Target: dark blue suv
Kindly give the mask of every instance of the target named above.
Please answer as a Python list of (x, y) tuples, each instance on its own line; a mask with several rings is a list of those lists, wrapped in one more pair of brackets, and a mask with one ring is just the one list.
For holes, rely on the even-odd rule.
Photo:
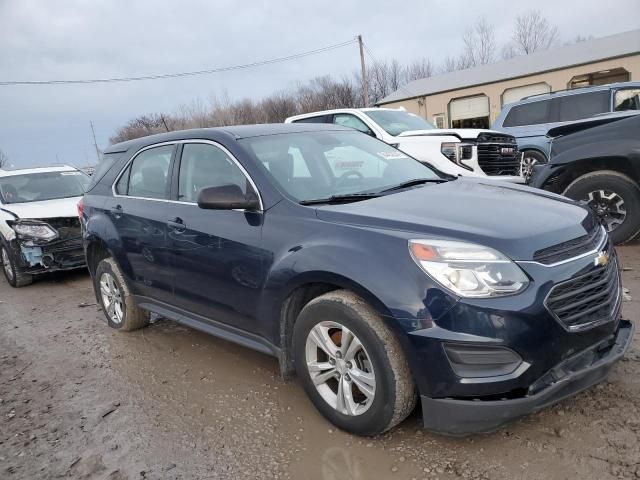
[(277, 357), (284, 377), (295, 373), (316, 407), (339, 428), (366, 436), (386, 431), (406, 418), (420, 398), (426, 428), (455, 435), (485, 431), (574, 394), (602, 380), (616, 360), (620, 359), (632, 339), (632, 323), (620, 318), (621, 288), (617, 259), (605, 230), (590, 211), (558, 195), (522, 186), (446, 176), (382, 142), (351, 129), (319, 124), (281, 124), (181, 131), (130, 141), (110, 147), (88, 193), (79, 206), (86, 255), (97, 297), (111, 327), (127, 331), (146, 326), (151, 312)]

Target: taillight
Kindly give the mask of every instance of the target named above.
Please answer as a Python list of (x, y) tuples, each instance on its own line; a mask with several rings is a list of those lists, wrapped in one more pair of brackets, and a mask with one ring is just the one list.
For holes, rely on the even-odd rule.
[(83, 202), (83, 198), (81, 198), (77, 204), (77, 207), (78, 215), (81, 221), (83, 219), (84, 207)]

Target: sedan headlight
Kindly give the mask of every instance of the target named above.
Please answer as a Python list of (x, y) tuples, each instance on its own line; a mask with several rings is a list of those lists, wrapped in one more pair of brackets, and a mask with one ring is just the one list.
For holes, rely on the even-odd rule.
[(510, 295), (524, 290), (529, 282), (527, 277), (521, 269), (511, 260), (496, 250), (483, 246), (465, 242), (438, 240), (409, 240), (409, 247), (412, 257), (421, 268), (436, 281), (460, 297), (483, 298)]
[(45, 223), (29, 222), (17, 222), (12, 225), (13, 230), (20, 236), (44, 240), (54, 240), (58, 235), (57, 231), (49, 225)]

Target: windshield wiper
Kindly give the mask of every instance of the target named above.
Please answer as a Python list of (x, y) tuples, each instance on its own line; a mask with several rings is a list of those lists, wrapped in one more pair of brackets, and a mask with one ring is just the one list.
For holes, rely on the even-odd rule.
[(337, 195), (333, 195), (329, 197), (325, 198), (305, 200), (298, 202), (302, 205), (326, 204), (345, 203), (353, 202), (379, 197), (380, 195), (379, 193), (367, 192), (362, 193), (356, 193)]
[(384, 193), (392, 191), (399, 190), (427, 183), (442, 183), (450, 181), (445, 179), (439, 178), (434, 179), (415, 179), (409, 180), (399, 184), (385, 189), (380, 191), (379, 193)]

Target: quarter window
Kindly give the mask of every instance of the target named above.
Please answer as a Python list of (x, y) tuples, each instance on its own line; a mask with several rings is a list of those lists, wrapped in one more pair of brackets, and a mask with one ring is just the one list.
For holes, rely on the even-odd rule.
[(121, 195), (125, 195), (144, 198), (157, 199), (168, 199), (169, 168), (174, 148), (174, 145), (164, 145), (146, 150), (137, 155), (130, 165), (121, 176), (116, 185), (116, 192)]
[(247, 178), (239, 167), (223, 150), (210, 144), (198, 143), (189, 143), (184, 145), (180, 165), (178, 200), (192, 203), (196, 203), (200, 191), (204, 188), (228, 185), (237, 185), (246, 195), (247, 189)]
[(550, 108), (551, 102), (549, 100), (534, 102), (515, 106), (511, 109), (504, 120), (503, 127), (513, 127), (548, 123), (552, 121), (550, 117), (551, 115)]
[(615, 94), (615, 100), (614, 109), (615, 111), (636, 110), (640, 110), (640, 89), (624, 89), (618, 90)]

